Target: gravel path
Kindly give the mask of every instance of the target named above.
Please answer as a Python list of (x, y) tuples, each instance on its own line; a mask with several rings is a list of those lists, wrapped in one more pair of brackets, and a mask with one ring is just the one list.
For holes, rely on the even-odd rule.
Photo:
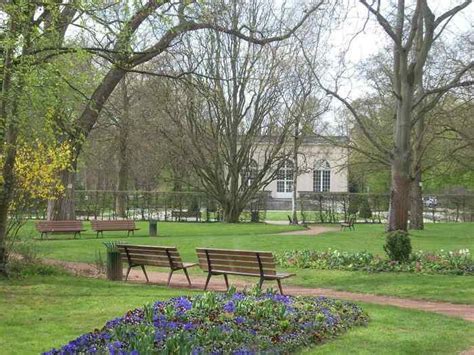
[[(410, 309), (432, 312), (454, 317), (461, 318), (468, 321), (474, 322), (474, 306), (444, 302), (427, 301), (359, 293), (350, 292), (321, 288), (309, 288), (287, 285), (283, 282), (284, 293), (291, 295), (323, 296), (382, 305), (387, 305)], [(46, 260), (45, 263), (61, 266), (79, 275), (94, 277), (104, 277), (104, 275), (99, 273), (94, 265), (84, 263), (66, 262), (55, 260)], [(163, 272), (147, 271), (150, 283), (155, 284), (166, 285), (167, 277), (168, 274)], [(173, 276), (171, 283), (171, 287), (176, 288), (189, 288), (188, 284), (184, 275), (178, 271)], [(231, 284), (240, 289), (249, 288), (255, 286), (255, 280), (248, 280), (237, 279), (230, 277)], [(225, 285), (222, 277), (216, 276), (211, 279), (209, 286), (209, 290), (221, 291), (225, 291)], [(192, 289), (203, 289), (205, 282), (205, 277), (201, 276), (191, 275)], [(141, 270), (132, 270), (129, 277), (129, 281), (139, 283), (145, 283), (145, 279)], [(276, 283), (268, 282), (267, 286), (276, 288)]]
[(279, 233), (277, 234), (280, 235), (316, 235), (327, 232), (332, 231), (337, 231), (340, 229), (336, 227), (330, 227), (313, 225), (309, 225), (307, 229), (302, 230)]

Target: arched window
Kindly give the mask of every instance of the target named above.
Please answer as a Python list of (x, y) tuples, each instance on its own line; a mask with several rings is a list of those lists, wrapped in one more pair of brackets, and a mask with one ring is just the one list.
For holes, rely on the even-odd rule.
[(325, 160), (321, 160), (315, 163), (315, 168), (313, 174), (313, 191), (318, 192), (326, 192), (330, 191), (330, 186), (331, 176), (330, 167), (329, 163)]
[(294, 165), (292, 161), (288, 160), (286, 160), (277, 173), (277, 192), (280, 193), (291, 193), (293, 190), (293, 173)]
[(248, 186), (250, 186), (255, 179), (257, 178), (258, 172), (258, 165), (256, 161), (252, 159), (252, 160), (249, 161), (249, 164), (247, 168), (243, 170), (242, 177), (242, 184)]

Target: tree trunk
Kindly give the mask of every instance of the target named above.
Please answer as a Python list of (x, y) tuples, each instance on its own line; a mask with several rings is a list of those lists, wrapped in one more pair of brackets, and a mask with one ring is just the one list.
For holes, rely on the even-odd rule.
[(12, 127), (7, 133), (7, 146), (5, 149), (6, 154), (3, 166), (2, 173), (3, 181), (2, 188), (0, 192), (0, 275), (7, 275), (7, 263), (8, 255), (6, 247), (6, 241), (8, 230), (8, 215), (10, 204), (12, 198), (14, 186), (14, 167), (16, 156), (16, 148), (17, 132), (15, 127)]
[(299, 170), (298, 161), (298, 152), (299, 144), (298, 140), (299, 136), (299, 123), (298, 120), (295, 124), (295, 133), (293, 149), (293, 162), (294, 166), (293, 173), (293, 178), (292, 201), (292, 216), (291, 225), (298, 225), (297, 206), (297, 186), (298, 168)]
[(391, 191), (390, 206), (387, 231), (401, 230), (407, 231), (408, 227), (409, 193), (411, 180), (410, 175), (410, 170), (411, 156), (410, 152), (411, 114), (413, 95), (413, 87), (410, 83), (403, 81), (401, 87), (401, 98), (397, 105), (397, 113), (395, 129), (395, 147), (393, 153), (391, 168)]
[(240, 221), (240, 217), (242, 210), (243, 209), (239, 207), (234, 203), (231, 202), (223, 206), (223, 212), (224, 222), (229, 223), (239, 223)]
[(60, 176), (61, 182), (65, 189), (63, 194), (56, 199), (52, 199), (48, 201), (47, 212), (47, 220), (76, 220), (75, 209), (75, 179), (76, 174), (75, 172), (75, 168), (72, 170), (67, 170), (60, 172)]
[(409, 175), (400, 166), (404, 162), (394, 162), (392, 166), (391, 189), (390, 207), (389, 212), (388, 227), (388, 231), (401, 230), (407, 230), (408, 220), (409, 199), (410, 179)]
[(121, 118), (118, 126), (119, 130), (119, 156), (118, 160), (119, 164), (119, 170), (117, 192), (115, 204), (116, 206), (116, 213), (118, 217), (125, 218), (127, 217), (127, 196), (126, 192), (128, 188), (129, 165), (127, 143), (128, 145), (129, 127), (130, 101), (127, 88), (127, 77), (125, 76), (122, 80), (123, 109)]
[(422, 191), (421, 180), (421, 172), (419, 169), (411, 183), (410, 192), (410, 219), (409, 228), (415, 230), (424, 230), (423, 211)]

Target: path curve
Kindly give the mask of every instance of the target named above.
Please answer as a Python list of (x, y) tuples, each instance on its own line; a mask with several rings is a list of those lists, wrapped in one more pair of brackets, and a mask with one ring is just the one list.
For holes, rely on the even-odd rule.
[(278, 235), (316, 235), (327, 232), (332, 231), (338, 231), (339, 229), (335, 227), (330, 227), (314, 225), (309, 225), (307, 229), (287, 232), (278, 233)]
[[(446, 302), (428, 301), (376, 295), (333, 290), (324, 288), (308, 288), (288, 285), (284, 285), (284, 293), (291, 295), (318, 296), (323, 296), (382, 305), (387, 305), (410, 309), (432, 312), (444, 315), (461, 318), (468, 321), (474, 322), (474, 306), (462, 304), (455, 304)], [(48, 264), (60, 266), (77, 274), (83, 276), (104, 278), (105, 276), (99, 272), (95, 266), (91, 264), (75, 262), (69, 262), (49, 259), (44, 261)], [(147, 271), (150, 283), (155, 284), (166, 285), (168, 274), (163, 272)], [(171, 288), (189, 288), (188, 284), (184, 275), (178, 272), (172, 276)], [(209, 290), (220, 291), (225, 291), (224, 279), (218, 277), (213, 277), (209, 285)], [(239, 289), (250, 288), (254, 286), (255, 282), (238, 279), (231, 279), (231, 283)], [(191, 275), (192, 289), (203, 289), (206, 277)], [(140, 283), (145, 283), (145, 279), (141, 270), (132, 270), (129, 277), (129, 281)], [(273, 283), (269, 282), (267, 287), (277, 287)]]

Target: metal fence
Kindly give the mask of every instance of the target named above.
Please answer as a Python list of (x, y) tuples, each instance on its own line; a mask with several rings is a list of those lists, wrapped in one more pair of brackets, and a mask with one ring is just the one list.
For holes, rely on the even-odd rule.
[[(298, 207), (306, 223), (337, 223), (342, 220), (347, 220), (349, 215), (357, 215), (358, 222), (382, 223), (386, 221), (388, 215), (390, 195), (386, 194), (333, 193), (301, 192), (298, 203)], [(474, 222), (474, 195), (470, 194), (456, 194), (445, 195), (428, 195), (423, 197), (424, 213), (424, 219), (428, 222)]]
[[(121, 192), (104, 190), (98, 191), (88, 191), (80, 190), (75, 192), (75, 199), (74, 203), (76, 218), (87, 220), (96, 219), (105, 220), (122, 219), (145, 220), (154, 219), (166, 221), (185, 221), (210, 222), (222, 220), (222, 210), (219, 203), (204, 193), (188, 192), (159, 192), (133, 191)], [(260, 193), (245, 208), (241, 216), (241, 221), (249, 221), (257, 222), (265, 220), (266, 202), (266, 196)], [(28, 219), (46, 219), (47, 201), (34, 201), (26, 212)], [(124, 199), (124, 214), (117, 214), (116, 201), (119, 196)]]
[[(125, 199), (125, 213), (122, 217), (117, 214), (116, 207), (116, 200), (119, 193), (115, 191), (75, 191), (75, 210), (77, 219), (117, 219), (124, 218), (138, 220), (155, 219), (169, 221), (202, 221), (209, 222), (222, 220), (222, 209), (217, 201), (208, 197), (205, 193), (187, 192), (145, 192), (141, 191), (127, 192), (120, 192)], [(349, 215), (357, 214), (357, 222), (378, 223), (384, 223), (388, 215), (389, 201), (389, 194), (328, 193), (306, 192), (300, 192), (297, 204), (298, 209), (306, 223), (338, 223), (343, 220), (347, 220)], [(459, 194), (457, 195), (430, 195), (423, 198), (425, 220), (435, 222), (474, 222), (474, 194)], [(267, 213), (267, 206), (276, 204), (268, 203), (269, 197), (268, 193), (261, 193), (252, 200), (244, 210), (241, 217), (241, 221), (264, 221)], [(25, 212), (27, 218), (38, 219), (46, 219), (47, 201), (33, 201)]]

